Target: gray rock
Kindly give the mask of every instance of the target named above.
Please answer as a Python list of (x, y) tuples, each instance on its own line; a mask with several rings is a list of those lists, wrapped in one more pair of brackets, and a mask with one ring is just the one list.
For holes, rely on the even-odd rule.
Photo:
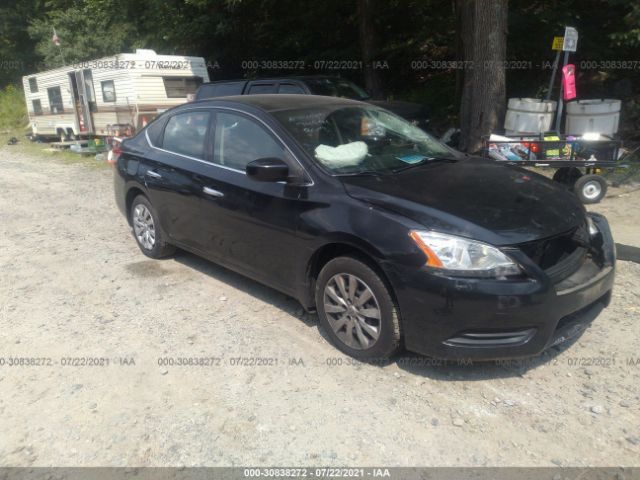
[(458, 417), (457, 417), (452, 420), (452, 423), (454, 426), (461, 427), (464, 425), (464, 421), (462, 418)]
[(634, 445), (640, 445), (640, 437), (638, 436), (630, 436), (625, 439), (630, 443)]
[(596, 414), (600, 414), (604, 413), (604, 409), (603, 407), (599, 405), (596, 405), (591, 407), (591, 412)]

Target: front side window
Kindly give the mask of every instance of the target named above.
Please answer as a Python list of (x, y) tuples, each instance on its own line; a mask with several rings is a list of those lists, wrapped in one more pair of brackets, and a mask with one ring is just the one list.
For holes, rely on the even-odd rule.
[(113, 80), (108, 80), (106, 81), (102, 81), (101, 84), (103, 102), (107, 103), (116, 101), (116, 96), (114, 82)]
[(48, 96), (50, 108), (52, 114), (59, 114), (64, 113), (64, 111), (61, 93), (60, 87), (52, 87), (47, 89)]
[(33, 111), (35, 115), (42, 115), (43, 113), (41, 104), (41, 100), (37, 99), (32, 101)]
[(38, 88), (37, 79), (36, 77), (32, 77), (28, 79), (29, 87), (31, 93), (35, 93), (38, 92)]
[(200, 159), (205, 159), (207, 133), (209, 125), (210, 112), (197, 111), (178, 114), (171, 117), (168, 121), (164, 131), (163, 144), (163, 148), (168, 151)]
[(195, 93), (197, 89), (202, 83), (202, 77), (163, 77), (164, 86), (167, 98), (187, 98), (187, 95)]
[(247, 117), (230, 113), (217, 113), (214, 146), (214, 163), (238, 170), (244, 171), (248, 163), (260, 158), (273, 157), (285, 160), (287, 156), (284, 149), (263, 127)]
[(317, 162), (335, 174), (391, 173), (417, 165), (437, 160), (458, 158), (459, 154), (412, 124), (389, 112), (372, 106), (357, 106), (331, 105), (329, 106), (273, 112), (273, 114)]

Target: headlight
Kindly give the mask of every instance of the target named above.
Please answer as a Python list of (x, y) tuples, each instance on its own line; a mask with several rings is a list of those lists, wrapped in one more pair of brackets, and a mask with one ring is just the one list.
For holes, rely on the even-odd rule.
[(410, 236), (427, 257), (427, 266), (442, 270), (451, 275), (496, 278), (517, 275), (521, 273), (519, 266), (497, 248), (487, 244), (452, 235), (429, 231), (411, 231)]
[(598, 234), (600, 232), (599, 231), (595, 223), (591, 217), (587, 215), (587, 222), (589, 235), (592, 237)]

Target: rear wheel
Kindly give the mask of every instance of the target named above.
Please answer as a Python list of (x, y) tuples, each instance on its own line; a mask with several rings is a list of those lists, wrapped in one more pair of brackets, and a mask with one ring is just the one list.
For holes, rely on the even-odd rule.
[(147, 198), (142, 195), (138, 195), (132, 203), (130, 211), (130, 218), (133, 229), (134, 237), (141, 251), (146, 255), (155, 259), (163, 258), (174, 253), (175, 247), (169, 244), (166, 240), (163, 232), (159, 227), (159, 221), (157, 213)]
[(321, 323), (334, 345), (343, 352), (353, 357), (364, 360), (385, 359), (397, 352), (400, 346), (401, 333), (398, 307), (395, 304), (386, 285), (379, 275), (368, 265), (361, 260), (351, 257), (338, 257), (328, 262), (321, 271), (317, 279), (315, 297), (318, 314)]
[(591, 175), (585, 175), (581, 177), (575, 182), (574, 189), (575, 193), (584, 204), (592, 204), (600, 202), (602, 198), (606, 195), (607, 189), (607, 184), (605, 179), (599, 175), (589, 174)]

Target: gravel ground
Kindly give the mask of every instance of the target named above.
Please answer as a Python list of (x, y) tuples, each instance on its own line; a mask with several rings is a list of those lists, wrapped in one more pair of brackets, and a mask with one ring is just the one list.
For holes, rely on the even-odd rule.
[[(0, 466), (354, 465), (523, 466), (631, 466), (640, 464), (640, 264), (620, 260), (612, 304), (576, 342), (525, 362), (468, 366), (443, 365), (422, 357), (403, 356), (385, 367), (355, 364), (325, 341), (314, 315), (306, 315), (294, 300), (190, 254), (180, 253), (173, 259), (154, 262), (139, 253), (125, 221), (115, 207), (111, 183), (112, 171), (62, 162), (51, 156), (30, 153), (22, 147), (1, 147), (0, 156), (0, 354), (5, 363), (0, 368)], [(640, 190), (607, 199), (595, 208), (611, 217), (614, 232), (629, 245), (640, 246)], [(207, 357), (211, 365), (179, 367), (158, 365), (164, 357)], [(103, 367), (74, 365), (79, 357), (102, 358)], [(9, 359), (37, 357), (39, 365), (8, 366)], [(239, 364), (238, 357), (264, 359), (262, 366)]]

